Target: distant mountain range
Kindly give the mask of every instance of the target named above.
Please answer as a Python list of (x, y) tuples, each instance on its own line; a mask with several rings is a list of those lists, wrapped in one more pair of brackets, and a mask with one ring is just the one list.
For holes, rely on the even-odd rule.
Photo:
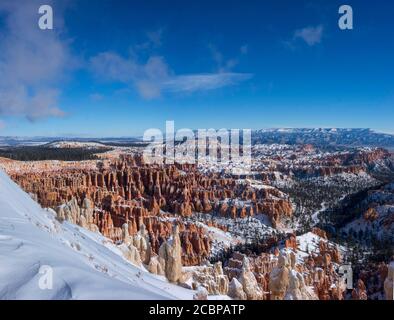
[(28, 137), (6, 136), (0, 136), (0, 147), (3, 146), (13, 147), (16, 146), (32, 146), (43, 145), (58, 142), (68, 141), (79, 142), (86, 142), (109, 144), (125, 144), (137, 142), (141, 141), (143, 139), (140, 137), (117, 137), (91, 138), (69, 137), (65, 136), (61, 137)]
[[(380, 133), (369, 129), (319, 128), (282, 128), (278, 129), (264, 129), (252, 131), (252, 144), (311, 144), (317, 146), (351, 146), (358, 147), (362, 146), (371, 147), (380, 147), (394, 150), (394, 134)], [(117, 145), (128, 144), (142, 141), (142, 137), (117, 137), (95, 138), (61, 137), (27, 137), (5, 136), (0, 138), (0, 146), (42, 145), (56, 141), (98, 142), (111, 145)]]
[(370, 129), (346, 129), (324, 128), (313, 129), (301, 128), (295, 128), (293, 129), (267, 129), (257, 130), (252, 132), (252, 140), (253, 144), (270, 144), (274, 143), (283, 144), (310, 144), (318, 146), (354, 146), (381, 147), (390, 149), (394, 149), (394, 135), (390, 134), (376, 132)]

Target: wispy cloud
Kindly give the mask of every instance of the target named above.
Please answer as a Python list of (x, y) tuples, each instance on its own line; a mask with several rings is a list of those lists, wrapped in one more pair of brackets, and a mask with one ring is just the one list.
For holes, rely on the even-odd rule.
[(132, 58), (125, 58), (113, 52), (103, 52), (91, 58), (90, 63), (91, 69), (99, 79), (122, 83), (133, 86), (143, 98), (150, 99), (158, 98), (161, 95), (163, 82), (169, 80), (171, 76), (171, 72), (163, 57), (157, 56), (150, 57), (145, 63), (140, 63)]
[(161, 47), (162, 45), (165, 28), (161, 27), (155, 30), (147, 31), (146, 34), (145, 32), (146, 40), (131, 47), (131, 52), (136, 55), (139, 51), (150, 50), (156, 49)]
[[(223, 54), (218, 49), (215, 45), (209, 43), (208, 48), (211, 52), (212, 58), (216, 64), (218, 72), (229, 72), (240, 63), (238, 58), (225, 58)], [(240, 50), (242, 54), (242, 46)], [(244, 50), (246, 49), (247, 51), (247, 47), (245, 47)]]
[(322, 25), (317, 25), (319, 26), (311, 26), (296, 30), (293, 37), (294, 40), (301, 39), (309, 46), (313, 46), (318, 44), (321, 43), (324, 29)]
[(226, 73), (206, 74), (186, 75), (177, 76), (163, 83), (163, 87), (167, 90), (174, 92), (192, 92), (210, 90), (218, 89), (224, 87), (234, 85), (252, 78), (253, 74), (239, 73), (233, 73), (230, 72)]
[[(132, 87), (138, 92), (140, 96), (146, 99), (152, 99), (159, 98), (164, 93), (192, 93), (217, 89), (238, 84), (251, 78), (253, 74), (241, 73), (237, 73), (228, 71), (233, 67), (230, 60), (215, 73), (201, 74), (185, 74), (177, 75), (170, 67), (162, 56), (151, 56), (143, 63), (133, 55), (127, 58), (125, 58), (113, 52), (103, 52), (91, 58), (90, 63), (91, 69), (99, 79), (123, 83)], [(218, 51), (217, 62), (221, 59)]]
[[(61, 79), (72, 60), (66, 41), (62, 40), (56, 30), (40, 30), (37, 25), (38, 9), (42, 2), (37, 0), (29, 1), (17, 1), (3, 0), (0, 4), (0, 12), (5, 16), (5, 32), (0, 43), (0, 115), (11, 115), (24, 116), (33, 121), (45, 117), (56, 117), (63, 116), (64, 112), (58, 107), (58, 99), (60, 92), (56, 86)], [(58, 27), (62, 25), (61, 10), (57, 10), (56, 22)], [(52, 1), (47, 1), (46, 4), (52, 4)]]

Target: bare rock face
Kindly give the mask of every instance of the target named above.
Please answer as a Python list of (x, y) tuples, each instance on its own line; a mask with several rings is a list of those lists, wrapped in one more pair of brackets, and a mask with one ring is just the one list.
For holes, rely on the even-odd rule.
[(394, 295), (393, 297), (394, 291), (394, 286), (393, 288), (394, 282), (394, 261), (390, 263), (388, 267), (388, 274), (386, 279), (384, 283), (384, 288), (386, 300), (394, 300)]
[(255, 276), (251, 270), (249, 262), (249, 259), (245, 256), (243, 261), (243, 265), (239, 281), (242, 285), (244, 291), (246, 295), (248, 300), (262, 300), (264, 296), (259, 286)]
[(247, 296), (243, 289), (243, 287), (241, 283), (234, 277), (230, 283), (229, 286), (228, 296), (236, 300), (247, 300)]
[(159, 250), (159, 259), (162, 269), (165, 270), (165, 274), (168, 280), (175, 283), (181, 280), (182, 276), (182, 264), (181, 255), (182, 251), (180, 238), (179, 235), (179, 229), (176, 224), (173, 228), (172, 239), (164, 242), (161, 246)]
[[(272, 301), (273, 300), (283, 300), (285, 296), (289, 283), (290, 272), (289, 267), (290, 265), (288, 257), (285, 254), (281, 253), (278, 258), (278, 266), (272, 270), (269, 276), (269, 289), (271, 293), (270, 297)], [(296, 286), (296, 284), (293, 285)]]

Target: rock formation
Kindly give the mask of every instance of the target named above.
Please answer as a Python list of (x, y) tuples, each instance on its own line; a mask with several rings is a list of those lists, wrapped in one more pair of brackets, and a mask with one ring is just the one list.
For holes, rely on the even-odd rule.
[[(232, 178), (224, 178), (216, 173), (201, 174), (193, 165), (170, 165), (165, 167), (145, 166), (139, 157), (123, 156), (119, 159), (106, 163), (100, 170), (92, 163), (87, 164), (75, 162), (73, 166), (66, 165), (52, 168), (54, 170), (29, 170), (24, 166), (20, 172), (13, 170), (12, 178), (19, 183), (24, 190), (34, 195), (42, 206), (55, 208), (71, 201), (75, 207), (79, 206), (84, 213), (75, 221), (76, 217), (65, 208), (66, 212), (59, 212), (59, 219), (69, 219), (83, 226), (98, 229), (105, 236), (115, 241), (120, 241), (122, 237), (122, 227), (124, 223), (129, 223), (129, 234), (133, 236), (139, 229), (139, 219), (143, 219), (147, 229), (152, 250), (157, 253), (162, 242), (170, 237), (171, 231), (160, 218), (166, 213), (173, 216), (188, 217), (194, 212), (219, 215), (230, 218), (243, 218), (257, 214), (266, 214), (275, 227), (282, 218), (292, 216), (292, 206), (287, 196), (275, 188), (255, 189), (246, 184), (241, 184)], [(180, 225), (180, 234), (182, 246), (182, 261), (184, 265), (199, 265), (210, 255), (210, 242), (201, 229), (191, 224), (185, 226)], [(238, 199), (243, 201), (237, 202), (229, 201), (229, 199)], [(87, 206), (92, 209), (85, 211)]]
[(278, 266), (272, 270), (269, 276), (269, 280), (270, 300), (283, 300), (289, 285), (290, 270), (289, 269), (290, 263), (288, 257), (282, 253), (278, 258)]
[(137, 248), (131, 244), (127, 245), (123, 244), (120, 246), (119, 247), (123, 254), (125, 258), (131, 262), (133, 264), (137, 266), (142, 266), (142, 261), (140, 255), (140, 254)]
[(263, 293), (260, 288), (254, 275), (250, 268), (249, 259), (245, 256), (243, 262), (243, 264), (241, 274), (239, 278), (239, 282), (240, 282), (246, 295), (248, 300), (262, 300), (263, 298)]
[(193, 300), (208, 300), (208, 291), (203, 287), (198, 287), (197, 291), (193, 296)]
[(218, 262), (214, 265), (209, 264), (202, 266), (194, 267), (192, 273), (185, 276), (191, 278), (192, 288), (195, 289), (199, 287), (204, 287), (210, 295), (227, 295), (229, 288), (229, 281), (228, 276), (224, 275), (221, 262)]
[(229, 287), (228, 296), (236, 300), (247, 300), (247, 296), (243, 289), (243, 285), (235, 278), (233, 278), (229, 285)]
[(368, 297), (367, 296), (366, 288), (364, 283), (360, 278), (357, 283), (357, 284), (356, 288), (353, 289), (352, 294), (352, 299), (355, 300), (367, 300)]
[(369, 222), (373, 222), (378, 219), (379, 215), (375, 208), (369, 208), (364, 214), (364, 219)]
[[(305, 155), (316, 155), (317, 149), (310, 146), (285, 146), (291, 149), (290, 154), (268, 152), (268, 157), (263, 154), (260, 158), (256, 170), (259, 174), (249, 180), (223, 174), (216, 170), (201, 170), (194, 165), (181, 164), (169, 165), (146, 165), (140, 156), (123, 155), (104, 160), (99, 168), (96, 161), (76, 162), (36, 162), (7, 164), (9, 172), (17, 183), (44, 207), (55, 208), (58, 221), (68, 221), (93, 231), (98, 231), (118, 245), (126, 259), (137, 266), (143, 266), (153, 273), (166, 276), (170, 281), (199, 290), (194, 297), (205, 299), (207, 294), (227, 294), (236, 299), (323, 299), (344, 299), (344, 289), (334, 268), (342, 261), (340, 250), (327, 241), (327, 234), (321, 229), (313, 228), (312, 232), (322, 238), (315, 251), (299, 258), (296, 234), (289, 234), (279, 239), (273, 234), (265, 250), (242, 250), (245, 254), (235, 252), (225, 265), (205, 263), (214, 251), (211, 246), (218, 240), (210, 238), (213, 233), (206, 226), (219, 228), (226, 232), (228, 227), (213, 222), (213, 215), (234, 224), (234, 219), (249, 222), (256, 215), (266, 215), (274, 228), (278, 228), (293, 215), (293, 206), (288, 195), (271, 186), (271, 182), (290, 176), (307, 177), (329, 176), (344, 173), (357, 174), (366, 170), (366, 166), (376, 161), (383, 160), (389, 155), (384, 150), (368, 149), (355, 152), (340, 152), (321, 154), (307, 162)], [(355, 299), (364, 299), (367, 293), (365, 280), (362, 276), (351, 296)], [(364, 214), (365, 221), (372, 222), (381, 219), (373, 204)], [(392, 297), (393, 272), (389, 271), (385, 285), (386, 293)], [(197, 266), (191, 274), (184, 273), (181, 266)], [(194, 220), (197, 214), (207, 217), (203, 224)], [(391, 225), (394, 221), (391, 216), (382, 226)], [(185, 276), (190, 276), (191, 282), (185, 280)]]
[(162, 264), (160, 264), (158, 255), (152, 255), (147, 268), (149, 272), (159, 275), (165, 275), (165, 272), (162, 268)]
[(386, 280), (384, 282), (384, 288), (386, 300), (394, 300), (394, 295), (393, 297), (394, 291), (394, 261), (390, 263), (388, 267), (388, 272)]
[(293, 269), (289, 271), (289, 283), (284, 298), (284, 300), (318, 300), (317, 296), (312, 290), (308, 290), (307, 286), (305, 285), (305, 281), (303, 276), (297, 271)]
[(181, 249), (181, 244), (179, 236), (179, 229), (176, 224), (173, 228), (172, 238), (169, 240), (164, 242), (161, 246), (159, 250), (159, 260), (161, 267), (161, 269), (165, 271), (165, 275), (170, 282), (177, 282), (181, 280), (182, 274)]

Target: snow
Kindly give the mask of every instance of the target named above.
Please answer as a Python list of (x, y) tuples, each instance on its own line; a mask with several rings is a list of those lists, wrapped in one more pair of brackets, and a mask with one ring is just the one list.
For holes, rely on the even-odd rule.
[(239, 242), (233, 238), (230, 233), (226, 232), (215, 227), (211, 227), (207, 226), (202, 223), (198, 223), (199, 227), (200, 225), (206, 228), (206, 229), (209, 235), (214, 239), (222, 243), (227, 247), (229, 247), (234, 244), (236, 244)]
[(326, 243), (331, 247), (335, 246), (343, 256), (347, 252), (347, 248), (325, 239), (319, 236), (312, 232), (308, 232), (302, 235), (297, 236), (297, 245), (298, 249), (297, 254), (297, 258), (301, 261), (306, 257), (308, 257), (312, 252), (317, 253), (320, 251), (319, 246), (320, 242), (322, 241)]
[(69, 141), (56, 141), (48, 144), (47, 146), (51, 148), (84, 148), (88, 149), (99, 148), (106, 148), (108, 147), (102, 144), (103, 143), (95, 142), (89, 142)]
[[(322, 208), (316, 211), (316, 212), (312, 214), (311, 218), (314, 224), (317, 225), (320, 221), (319, 215), (323, 212), (328, 208), (325, 202), (322, 202), (321, 207)], [(342, 199), (344, 198), (343, 196)]]
[(364, 214), (368, 208), (372, 208), (376, 211), (377, 215), (376, 219), (372, 221), (365, 219), (363, 214), (354, 219), (342, 228), (341, 230), (347, 233), (359, 233), (361, 230), (363, 234), (363, 239), (369, 239), (372, 235), (381, 240), (388, 240), (394, 242), (394, 191), (393, 184), (391, 183), (377, 190), (370, 191), (368, 195), (360, 204), (364, 209)]
[[(191, 299), (195, 292), (169, 283), (162, 278), (149, 273), (142, 269), (133, 265), (123, 258), (119, 249), (109, 240), (98, 233), (94, 233), (67, 222), (60, 224), (54, 217), (53, 210), (44, 210), (14, 183), (9, 178), (4, 172), (0, 171), (0, 299)], [(40, 273), (45, 266), (49, 266), (53, 276), (52, 289), (40, 289), (40, 281), (51, 273)]]
[(222, 251), (223, 249), (227, 249), (238, 244), (242, 242), (239, 238), (240, 237), (235, 237), (230, 234), (232, 233), (226, 232), (224, 231), (215, 227), (211, 227), (201, 222), (196, 222), (196, 225), (203, 227), (208, 234), (212, 240), (211, 251), (211, 255), (213, 256), (218, 253)]
[[(202, 223), (198, 225), (205, 228), (213, 241), (212, 243), (211, 252), (214, 255), (230, 245), (231, 246), (243, 243), (251, 243), (257, 239), (261, 240), (266, 237), (277, 233), (277, 230), (272, 227), (267, 216), (262, 214), (255, 215), (254, 217), (238, 218), (233, 219), (231, 218), (217, 216), (211, 216), (201, 213), (193, 213), (191, 217), (186, 219), (186, 221), (197, 223)], [(227, 228), (227, 233), (214, 227), (208, 227), (208, 221), (212, 221)]]
[(369, 234), (373, 234), (379, 239), (386, 239), (392, 242), (394, 241), (394, 223), (392, 223), (394, 214), (394, 206), (391, 204), (385, 205), (377, 206), (375, 209), (378, 214), (378, 218), (374, 221), (366, 221), (363, 216), (355, 219), (349, 223), (344, 227), (340, 230), (347, 232), (345, 233), (350, 233), (351, 231), (356, 232), (362, 231), (364, 238)]
[(315, 234), (311, 232), (307, 233), (297, 237), (298, 245), (298, 249), (300, 250), (299, 254), (302, 256), (308, 256), (310, 252), (315, 252), (318, 250), (320, 241), (324, 239)]

